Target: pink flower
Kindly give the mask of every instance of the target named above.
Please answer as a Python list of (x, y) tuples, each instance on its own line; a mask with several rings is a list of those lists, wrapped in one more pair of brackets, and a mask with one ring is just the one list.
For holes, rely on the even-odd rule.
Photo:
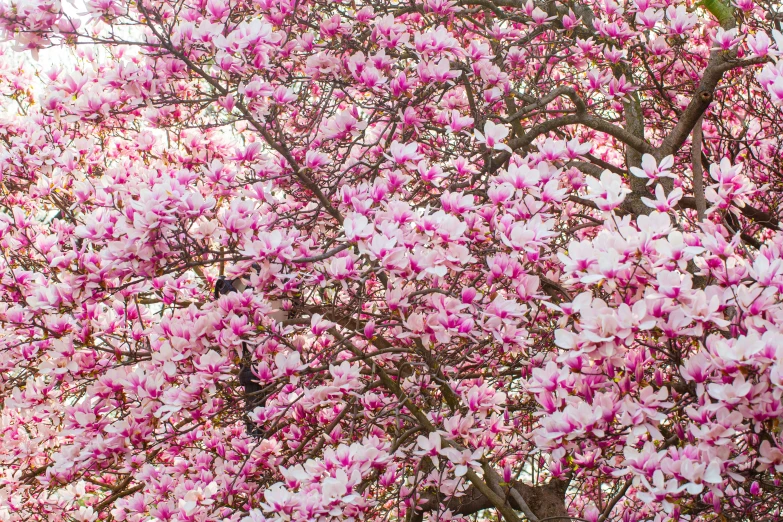
[(775, 104), (778, 105), (783, 105), (783, 76), (778, 76), (773, 82), (769, 83), (766, 87)]
[(313, 314), (311, 321), (311, 329), (314, 335), (321, 335), (321, 334), (334, 326), (334, 323), (326, 320), (319, 314)]
[(706, 387), (710, 396), (729, 406), (735, 406), (743, 402), (745, 398), (750, 392), (752, 388), (752, 383), (746, 382), (744, 376), (740, 375), (735, 378), (733, 383), (729, 384), (723, 384), (711, 383)]
[(223, 372), (226, 368), (228, 362), (226, 358), (214, 350), (210, 350), (206, 354), (201, 356), (196, 364), (196, 367), (210, 374), (217, 374)]
[(452, 110), (451, 113), (450, 123), (448, 125), (449, 130), (453, 133), (459, 133), (464, 129), (472, 126), (474, 121), (472, 117), (468, 116), (462, 116), (458, 110)]
[(339, 366), (330, 366), (329, 370), (334, 380), (332, 381), (331, 385), (345, 392), (355, 389), (361, 388), (362, 385), (360, 381), (360, 368), (358, 364), (351, 364), (347, 361), (343, 361)]
[(438, 456), (441, 451), (441, 439), (440, 435), (432, 431), (428, 436), (419, 435), (417, 439), (417, 446), (421, 449), (414, 452), (416, 455), (423, 456), (429, 456), (435, 466), (439, 466)]
[(696, 14), (689, 14), (685, 5), (678, 5), (675, 9), (674, 5), (667, 7), (666, 14), (670, 21), (668, 25), (672, 34), (678, 35), (686, 33), (696, 25), (697, 19)]
[(652, 29), (656, 26), (658, 22), (662, 21), (664, 17), (664, 13), (662, 10), (650, 8), (645, 9), (647, 10), (641, 11), (637, 11), (635, 19), (636, 19), (636, 22), (642, 25), (648, 29)]
[(343, 227), (345, 232), (345, 236), (348, 241), (356, 241), (369, 238), (374, 232), (374, 226), (369, 221), (367, 217), (363, 215), (354, 213), (346, 217), (343, 223)]
[(671, 169), (674, 163), (673, 156), (668, 156), (660, 161), (659, 165), (651, 154), (643, 154), (641, 168), (633, 167), (629, 169), (634, 176), (642, 178), (649, 178), (647, 185), (649, 186), (659, 179), (665, 177), (675, 178), (670, 169)]
[(587, 198), (593, 200), (601, 210), (611, 210), (620, 206), (625, 199), (625, 195), (629, 193), (630, 189), (624, 186), (620, 176), (610, 171), (606, 170), (601, 175), (599, 180), (592, 178), (587, 178), (588, 192)]
[(571, 8), (569, 11), (567, 15), (563, 16), (562, 21), (563, 28), (568, 31), (573, 29), (579, 24), (579, 20)]
[(544, 24), (547, 22), (557, 18), (556, 16), (548, 16), (547, 13), (538, 7), (536, 7), (533, 11), (530, 16), (535, 24), (540, 25)]
[(740, 42), (743, 38), (737, 36), (737, 28), (726, 30), (723, 28), (719, 28), (713, 37), (713, 50), (729, 50)]
[(461, 477), (465, 475), (468, 470), (472, 469), (476, 470), (481, 468), (480, 460), (483, 453), (483, 449), (479, 449), (475, 451), (465, 450), (460, 451), (452, 447), (448, 447), (441, 450), (440, 454), (446, 457), (454, 466), (454, 473), (456, 477)]
[(655, 191), (656, 199), (652, 200), (643, 196), (641, 200), (646, 206), (651, 207), (660, 212), (667, 212), (675, 208), (680, 199), (683, 197), (683, 192), (680, 187), (671, 190), (667, 196), (662, 184), (656, 184)]
[(426, 83), (442, 83), (451, 81), (459, 77), (462, 71), (458, 69), (450, 70), (450, 61), (445, 57), (436, 63), (432, 61), (427, 62), (423, 61), (418, 64), (417, 71), (421, 80)]
[(477, 130), (473, 132), (477, 143), (485, 144), (489, 149), (512, 151), (509, 146), (501, 142), (508, 136), (509, 132), (508, 128), (503, 125), (494, 123), (488, 120), (485, 124), (483, 134)]
[(315, 150), (308, 150), (306, 154), (305, 165), (310, 169), (316, 170), (325, 165), (329, 163), (329, 156), (319, 151)]
[(299, 352), (293, 351), (288, 352), (280, 352), (275, 355), (275, 375), (290, 377), (292, 382), (296, 384), (297, 380), (295, 374), (305, 368), (307, 366), (302, 364)]
[(759, 32), (754, 35), (748, 35), (746, 41), (749, 48), (752, 52), (754, 56), (763, 57), (768, 55), (770, 50), (771, 41), (768, 35), (763, 32)]
[(413, 142), (404, 145), (396, 141), (393, 141), (390, 147), (390, 155), (384, 155), (389, 159), (400, 165), (403, 165), (410, 162), (417, 162), (422, 156), (417, 152), (418, 148), (417, 143)]

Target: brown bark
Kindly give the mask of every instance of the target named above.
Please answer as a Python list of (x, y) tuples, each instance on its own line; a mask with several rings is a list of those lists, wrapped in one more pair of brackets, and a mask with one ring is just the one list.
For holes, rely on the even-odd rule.
[[(565, 507), (565, 495), (569, 481), (553, 480), (546, 484), (539, 486), (532, 486), (519, 482), (514, 483), (513, 487), (520, 495), (539, 520), (556, 517), (570, 518)], [(471, 515), (483, 510), (493, 508), (493, 503), (474, 487), (470, 487), (463, 496), (444, 499), (433, 493), (423, 493), (419, 494), (420, 501), (417, 513), (421, 514), (438, 510), (441, 503), (443, 504), (443, 509), (449, 509), (456, 514), (465, 515)], [(510, 493), (510, 489), (505, 487), (505, 500), (515, 510), (522, 512), (522, 508)]]

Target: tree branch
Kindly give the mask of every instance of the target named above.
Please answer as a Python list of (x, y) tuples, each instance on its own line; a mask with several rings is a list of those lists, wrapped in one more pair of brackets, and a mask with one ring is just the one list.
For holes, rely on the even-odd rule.
[(704, 188), (704, 174), (701, 161), (703, 132), (702, 125), (703, 119), (701, 116), (697, 121), (693, 130), (691, 155), (693, 179), (693, 188), (698, 220), (703, 222), (706, 212), (706, 204)]
[(342, 251), (346, 250), (352, 246), (349, 242), (340, 246), (330, 250), (318, 255), (307, 257), (292, 259), (291, 263), (299, 264), (310, 263), (324, 260), (329, 258), (333, 256)]
[(584, 102), (572, 87), (562, 86), (555, 89), (545, 96), (539, 99), (535, 102), (520, 109), (514, 114), (505, 118), (500, 119), (505, 123), (510, 123), (515, 121), (527, 114), (545, 106), (555, 99), (561, 96), (566, 96), (573, 102), (576, 108), (577, 114), (583, 114), (586, 110), (586, 106)]
[(611, 512), (619, 501), (623, 498), (632, 484), (632, 479), (628, 479), (624, 485), (618, 493), (613, 497), (612, 497), (602, 513), (599, 518), (599, 522), (603, 522), (607, 519)]
[(530, 521), (535, 522), (539, 522), (539, 518), (533, 513), (522, 496), (517, 489), (511, 488), (510, 493), (512, 497), (516, 502), (520, 509), (526, 516)]
[[(635, 150), (640, 152), (652, 154), (657, 150), (645, 140), (620, 127), (598, 117), (587, 114), (571, 114), (546, 121), (534, 126), (523, 136), (509, 141), (508, 145), (514, 151), (527, 147), (539, 136), (565, 126), (580, 124), (612, 136)], [(512, 155), (507, 152), (501, 152), (492, 159), (490, 172), (496, 172)]]
[[(514, 481), (508, 488), (508, 503), (512, 508), (523, 512), (529, 520), (542, 522), (546, 520), (561, 519), (571, 519), (565, 507), (565, 494), (569, 481), (553, 480), (541, 486), (529, 486), (521, 482)], [(445, 498), (441, 494), (433, 492), (420, 493), (419, 498), (424, 501), (418, 504), (416, 510), (420, 513), (432, 512), (438, 510), (441, 504), (454, 513), (464, 516), (469, 516), (493, 507), (487, 498), (479, 491), (471, 485), (462, 496)], [(520, 500), (524, 503), (524, 508)]]
[[(267, 144), (284, 157), (291, 168), (295, 177), (309, 190), (313, 193), (329, 214), (341, 224), (343, 223), (343, 217), (321, 190), (319, 186), (305, 173), (300, 169), (295, 159), (285, 145), (276, 141), (265, 127), (258, 122), (246, 106), (237, 100), (235, 106), (251, 125), (264, 139)], [(146, 25), (160, 42), (160, 46), (177, 58), (185, 63), (189, 70), (204, 80), (222, 96), (227, 96), (231, 92), (182, 52), (176, 49), (170, 39), (166, 39), (151, 21), (150, 16), (141, 1), (136, 4), (140, 11), (147, 19)]]
[[(746, 204), (745, 206), (741, 207), (735, 206), (741, 213), (745, 217), (762, 226), (771, 230), (777, 231), (781, 230), (779, 222), (773, 215)], [(684, 197), (679, 200), (678, 208), (696, 209), (696, 199), (693, 197)]]
[[(688, 106), (671, 132), (666, 136), (655, 156), (660, 159), (673, 154), (678, 151), (713, 100), (716, 87), (727, 71), (733, 68), (742, 66), (743, 62), (734, 61), (737, 53), (736, 47), (729, 51), (722, 51), (716, 50), (711, 52), (708, 64), (704, 71), (697, 87)], [(733, 8), (728, 8), (732, 10), (732, 16), (720, 18), (721, 26), (725, 29), (731, 29), (736, 23), (733, 16)], [(747, 64), (754, 63), (752, 59)], [(712, 0), (716, 3), (720, 0)]]

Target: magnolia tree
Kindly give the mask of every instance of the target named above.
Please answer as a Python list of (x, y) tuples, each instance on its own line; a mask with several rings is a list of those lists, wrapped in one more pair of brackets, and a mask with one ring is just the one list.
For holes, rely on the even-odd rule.
[(715, 0), (545, 0), (89, 0), (76, 6), (53, 0), (0, 0), (0, 25), (7, 41), (0, 57), (0, 247), (0, 521), (463, 521), (467, 520), (624, 522), (780, 520), (783, 515), (783, 236), (778, 216), (783, 190), (783, 47), (777, 3)]

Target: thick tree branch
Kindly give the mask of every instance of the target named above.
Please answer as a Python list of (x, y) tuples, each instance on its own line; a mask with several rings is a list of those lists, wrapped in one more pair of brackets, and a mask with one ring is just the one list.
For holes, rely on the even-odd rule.
[[(573, 114), (551, 119), (534, 126), (523, 136), (509, 141), (508, 146), (515, 151), (529, 146), (537, 137), (565, 126), (580, 124), (611, 136), (639, 152), (651, 154), (655, 152), (655, 148), (642, 138), (637, 137), (632, 133), (599, 117), (587, 114)], [(507, 152), (502, 152), (492, 158), (490, 172), (496, 172), (510, 158), (511, 154)]]
[(510, 490), (510, 494), (521, 510), (531, 522), (539, 522), (539, 518), (532, 511), (525, 500), (517, 489), (511, 488)]
[[(571, 519), (565, 507), (565, 494), (569, 481), (553, 480), (546, 484), (534, 487), (516, 481), (509, 485), (507, 495), (509, 505), (514, 509), (525, 513), (529, 520), (542, 520), (558, 518), (565, 519)], [(423, 492), (418, 496), (422, 500), (417, 507), (417, 511), (421, 513), (436, 511), (441, 504), (454, 513), (464, 516), (469, 516), (493, 507), (490, 501), (479, 491), (474, 487), (469, 487), (462, 496), (446, 498), (439, 494), (432, 492)], [(520, 504), (520, 499), (524, 504)]]
[(677, 152), (690, 134), (713, 100), (716, 87), (726, 72), (733, 69), (762, 64), (768, 61), (768, 57), (758, 57), (742, 60), (735, 60), (736, 50), (724, 52), (713, 51), (709, 62), (703, 73), (698, 86), (688, 106), (681, 116), (678, 122), (664, 140), (655, 155), (659, 159)]
[[(660, 159), (673, 154), (678, 151), (713, 100), (715, 89), (725, 73), (733, 67), (729, 65), (736, 56), (737, 52), (736, 47), (729, 51), (712, 50), (708, 63), (702, 74), (701, 78), (688, 106), (680, 117), (678, 122), (663, 141), (655, 156)], [(727, 16), (721, 4), (721, 16), (718, 17), (722, 27), (726, 29), (733, 28), (736, 23), (733, 16), (733, 8), (729, 7), (731, 14)], [(709, 0), (715, 5), (720, 4), (720, 0)]]
[(702, 118), (699, 118), (693, 130), (691, 158), (692, 162), (693, 186), (696, 210), (698, 219), (700, 222), (704, 220), (706, 212), (706, 204), (704, 188), (704, 174), (701, 161), (703, 132), (702, 129)]
[[(625, 130), (640, 140), (644, 140), (645, 130), (644, 114), (638, 92), (634, 92), (623, 102), (625, 122)], [(652, 209), (644, 204), (640, 199), (650, 194), (645, 179), (634, 176), (630, 176), (629, 182), (631, 191), (626, 200), (626, 205), (636, 215), (648, 214)], [(647, 152), (631, 146), (626, 146), (626, 168), (639, 167), (642, 161), (643, 153)]]
[[(774, 231), (781, 231), (780, 225), (776, 217), (768, 213), (751, 206), (746, 205), (742, 207), (734, 206), (740, 211), (742, 215), (751, 220), (757, 224)], [(678, 203), (679, 208), (696, 209), (696, 199), (693, 197), (682, 197)]]

